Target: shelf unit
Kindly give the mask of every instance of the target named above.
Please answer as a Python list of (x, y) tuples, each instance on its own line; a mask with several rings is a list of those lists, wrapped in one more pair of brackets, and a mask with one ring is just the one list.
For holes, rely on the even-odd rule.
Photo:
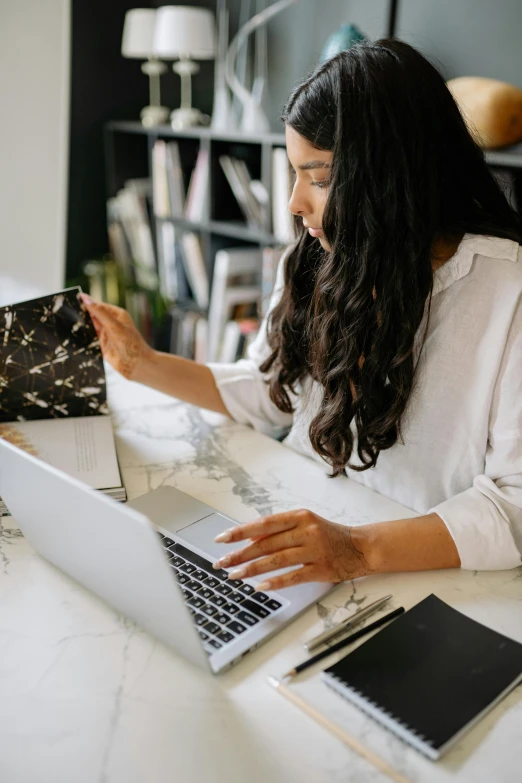
[(123, 185), (125, 180), (135, 177), (152, 177), (152, 150), (157, 139), (176, 140), (180, 146), (186, 186), (199, 149), (207, 150), (210, 161), (210, 195), (208, 212), (200, 222), (193, 222), (182, 217), (154, 218), (156, 222), (166, 221), (171, 222), (182, 230), (193, 231), (199, 235), (209, 275), (211, 280), (213, 258), (218, 249), (229, 246), (250, 245), (263, 247), (278, 246), (282, 243), (270, 230), (269, 214), (265, 227), (259, 229), (248, 226), (244, 220), (240, 209), (218, 162), (219, 155), (226, 153), (245, 160), (254, 177), (260, 179), (269, 194), (272, 184), (272, 148), (285, 146), (285, 135), (274, 133), (260, 135), (233, 133), (218, 133), (209, 128), (199, 127), (175, 132), (169, 125), (145, 128), (139, 122), (113, 121), (106, 124), (104, 131), (107, 193), (109, 197), (114, 196)]

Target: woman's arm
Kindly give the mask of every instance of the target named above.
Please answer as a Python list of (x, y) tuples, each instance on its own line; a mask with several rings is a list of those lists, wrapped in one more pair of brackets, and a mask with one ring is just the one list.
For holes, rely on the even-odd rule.
[(180, 357), (155, 351), (144, 340), (137, 330), (130, 316), (124, 309), (107, 304), (95, 302), (85, 294), (81, 294), (81, 299), (92, 319), (98, 334), (104, 358), (119, 372), (126, 378), (152, 387), (186, 402), (227, 415), (229, 415), (219, 392), (212, 373), (206, 366)]
[(284, 574), (271, 577), (258, 585), (258, 590), (276, 590), (310, 581), (339, 582), (371, 574), (399, 571), (412, 571), (460, 567), (460, 559), (454, 543), (443, 521), (435, 514), (408, 519), (350, 527), (331, 522), (307, 510), (299, 510), (282, 513), (229, 529), (215, 539), (219, 542), (227, 543), (251, 539), (247, 546), (218, 559), (215, 568), (234, 568), (229, 575), (233, 580), (256, 576), (291, 566), (302, 566)]

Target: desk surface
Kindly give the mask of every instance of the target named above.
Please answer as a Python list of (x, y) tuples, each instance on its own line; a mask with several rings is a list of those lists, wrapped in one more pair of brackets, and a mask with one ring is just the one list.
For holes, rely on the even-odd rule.
[[(224, 676), (215, 679), (192, 670), (164, 647), (35, 554), (9, 517), (0, 523), (0, 782), (5, 783), (264, 783), (380, 783), (389, 780), (269, 687), (266, 676), (281, 674), (303, 659), (302, 642), (379, 596), (393, 593), (393, 605), (409, 608), (431, 592), (477, 620), (522, 642), (522, 571), (478, 573), (455, 571), (373, 576), (338, 586), (330, 595)], [(111, 375), (110, 393), (124, 482), (131, 498), (164, 484), (172, 484), (242, 521), (285, 509), (307, 507), (335, 521), (356, 523), (414, 515), (398, 505), (346, 478), (329, 480), (318, 465), (253, 431)], [(508, 783), (520, 780), (522, 764), (522, 689), (517, 688), (439, 763), (429, 762), (324, 686), (313, 669), (291, 687), (415, 783), (458, 781)]]

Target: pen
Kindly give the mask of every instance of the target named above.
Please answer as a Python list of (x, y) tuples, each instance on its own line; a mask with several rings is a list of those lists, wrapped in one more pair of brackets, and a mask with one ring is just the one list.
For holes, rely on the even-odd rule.
[(366, 607), (360, 609), (341, 623), (313, 638), (304, 644), (305, 649), (310, 652), (319, 646), (325, 644), (337, 636), (351, 629), (351, 627), (357, 624), (380, 609), (393, 595), (390, 594), (372, 603)]
[(313, 665), (317, 662), (334, 653), (374, 630), (404, 613), (404, 607), (400, 607), (367, 626), (357, 631), (309, 659), (298, 665), (285, 674), (283, 678), (292, 677)]

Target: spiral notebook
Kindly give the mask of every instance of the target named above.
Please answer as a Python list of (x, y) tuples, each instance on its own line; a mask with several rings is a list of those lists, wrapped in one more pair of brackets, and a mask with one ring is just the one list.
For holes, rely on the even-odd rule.
[(432, 594), (321, 674), (325, 682), (340, 694), (431, 759), (438, 759), (511, 690), (522, 681), (522, 644), (492, 630), (452, 608)]

